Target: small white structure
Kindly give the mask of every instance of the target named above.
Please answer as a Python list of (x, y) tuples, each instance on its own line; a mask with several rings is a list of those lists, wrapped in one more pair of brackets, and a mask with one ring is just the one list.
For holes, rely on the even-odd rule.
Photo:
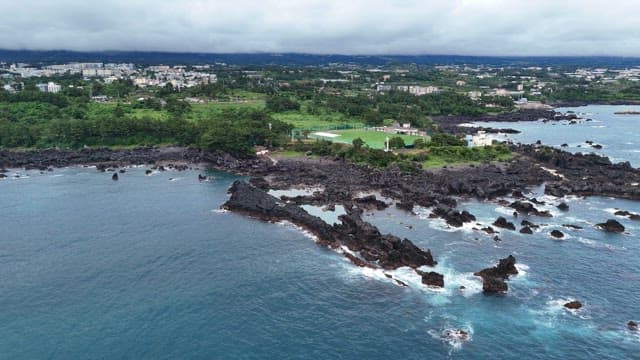
[(41, 91), (44, 92), (52, 93), (56, 93), (60, 92), (62, 88), (61, 85), (57, 84), (53, 82), (49, 82), (47, 83), (42, 83), (36, 84), (36, 88)]
[(473, 100), (479, 100), (482, 96), (482, 92), (478, 91), (470, 91), (469, 93), (468, 91), (468, 96)]
[(478, 131), (477, 134), (472, 137), (472, 143), (474, 147), (491, 146), (493, 141), (486, 133), (485, 131)]

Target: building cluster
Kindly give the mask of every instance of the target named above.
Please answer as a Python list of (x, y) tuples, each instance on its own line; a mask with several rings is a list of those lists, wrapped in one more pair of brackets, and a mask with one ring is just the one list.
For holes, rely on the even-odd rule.
[(407, 85), (398, 85), (386, 84), (382, 82), (376, 84), (376, 91), (380, 93), (388, 92), (393, 90), (403, 92), (407, 92), (411, 94), (416, 96), (420, 96), (438, 93), (442, 91), (437, 87), (433, 86)]
[(144, 88), (144, 87), (153, 86), (163, 87), (169, 84), (178, 89), (191, 87), (204, 84), (217, 83), (217, 75), (208, 71), (209, 67), (201, 67), (188, 70), (186, 66), (171, 66), (162, 65), (158, 66), (149, 66), (131, 78), (135, 85)]
[[(157, 86), (163, 87), (169, 84), (176, 88), (192, 87), (198, 85), (218, 82), (216, 74), (210, 72), (211, 67), (207, 65), (195, 66), (188, 70), (186, 66), (151, 66), (144, 68), (138, 68), (134, 64), (126, 63), (73, 63), (52, 65), (37, 67), (22, 63), (3, 65), (3, 69), (10, 74), (21, 78), (46, 77), (65, 75), (80, 75), (86, 79), (99, 79), (108, 84), (121, 79), (132, 80), (138, 87)], [(45, 91), (54, 92), (56, 88), (52, 86), (53, 91), (48, 86), (46, 91), (44, 84), (39, 84), (38, 88)]]
[(568, 77), (590, 81), (613, 82), (619, 80), (626, 80), (635, 82), (640, 81), (640, 67), (632, 67), (634, 68), (619, 69), (597, 68), (593, 69), (587, 68), (581, 68), (577, 69), (573, 72), (565, 72), (564, 75)]

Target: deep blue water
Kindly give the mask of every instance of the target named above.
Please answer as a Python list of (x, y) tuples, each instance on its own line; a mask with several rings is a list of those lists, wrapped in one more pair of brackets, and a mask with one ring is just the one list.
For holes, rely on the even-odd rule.
[[(117, 182), (91, 168), (69, 168), (47, 173), (19, 171), (23, 177), (0, 180), (0, 359), (85, 359), (89, 358), (178, 359), (422, 359), (426, 358), (503, 359), (623, 359), (640, 358), (640, 335), (626, 330), (627, 320), (640, 320), (640, 223), (618, 217), (628, 233), (613, 236), (596, 230), (592, 225), (612, 217), (614, 207), (640, 213), (640, 203), (606, 198), (567, 199), (571, 211), (562, 214), (553, 207), (559, 200), (542, 196), (555, 215), (552, 219), (532, 218), (535, 223), (547, 225), (530, 237), (503, 230), (497, 244), (490, 236), (468, 229), (450, 230), (439, 220), (427, 220), (428, 209), (419, 209), (417, 217), (393, 209), (368, 214), (367, 219), (381, 228), (432, 249), (439, 263), (436, 270), (445, 274), (446, 289), (437, 292), (420, 286), (418, 277), (404, 268), (391, 273), (411, 285), (408, 289), (395, 285), (380, 271), (357, 269), (337, 253), (318, 247), (312, 238), (290, 225), (265, 223), (216, 210), (227, 199), (226, 190), (236, 177), (216, 172), (214, 181), (198, 183), (198, 171), (157, 173), (145, 177), (143, 168), (128, 169)], [(471, 274), (510, 254), (515, 254), (522, 272), (509, 282), (510, 290), (506, 296), (486, 296), (481, 293), (481, 282)], [(460, 205), (476, 215), (480, 224), (489, 224), (499, 215), (510, 217), (511, 211), (496, 204), (467, 201)], [(447, 329), (463, 329), (472, 333), (470, 341), (455, 343), (441, 338)], [(561, 305), (571, 299), (581, 300), (585, 306), (578, 312), (565, 311)], [(552, 240), (548, 233), (557, 227), (569, 236), (564, 241)], [(581, 225), (584, 230), (563, 229), (562, 224)], [(541, 189), (531, 189), (538, 196)]]

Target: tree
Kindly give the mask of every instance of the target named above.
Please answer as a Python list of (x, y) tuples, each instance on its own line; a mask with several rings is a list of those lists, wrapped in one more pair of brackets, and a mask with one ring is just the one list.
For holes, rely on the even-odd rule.
[(364, 141), (360, 138), (358, 137), (352, 141), (353, 148), (357, 151), (359, 151), (364, 145)]
[(389, 140), (389, 147), (393, 149), (400, 149), (405, 148), (405, 144), (404, 140), (400, 137), (394, 137)]
[(426, 143), (424, 139), (420, 138), (414, 140), (413, 144), (414, 148), (418, 149), (422, 149), (426, 147)]
[(266, 109), (272, 112), (277, 112), (296, 111), (300, 110), (300, 104), (296, 101), (292, 100), (288, 97), (280, 95), (275, 95), (277, 96), (272, 96), (267, 99), (266, 104)]
[(183, 100), (179, 100), (173, 97), (172, 97), (167, 100), (166, 108), (168, 112), (175, 116), (180, 116), (189, 113), (191, 110), (191, 105), (187, 102)]

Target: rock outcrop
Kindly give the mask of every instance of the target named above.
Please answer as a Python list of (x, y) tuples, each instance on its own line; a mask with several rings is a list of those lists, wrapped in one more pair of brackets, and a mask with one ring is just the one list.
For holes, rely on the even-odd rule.
[(445, 205), (439, 205), (433, 210), (433, 214), (439, 217), (444, 219), (448, 225), (455, 227), (462, 227), (464, 223), (472, 222), (476, 220), (476, 217), (467, 211), (465, 209), (461, 212)]
[(515, 225), (511, 222), (507, 221), (504, 217), (500, 217), (492, 224), (497, 227), (515, 231), (516, 229)]
[(384, 235), (374, 226), (362, 220), (361, 215), (362, 210), (354, 207), (347, 209), (348, 214), (340, 216), (341, 224), (331, 226), (318, 217), (310, 215), (302, 208), (292, 203), (287, 203), (270, 195), (262, 190), (242, 181), (235, 181), (230, 190), (231, 198), (222, 206), (228, 210), (246, 214), (267, 221), (289, 221), (310, 231), (318, 237), (318, 243), (333, 248), (344, 246), (359, 256), (346, 256), (353, 262), (360, 266), (380, 267), (384, 269), (394, 269), (405, 266), (416, 269), (422, 266), (435, 266), (436, 262), (433, 258), (429, 250), (424, 251), (407, 239), (401, 239), (392, 235)]
[(564, 304), (564, 307), (568, 309), (574, 310), (578, 310), (579, 309), (583, 306), (581, 302), (576, 300), (574, 300)]
[(617, 233), (621, 233), (625, 231), (625, 227), (616, 220), (612, 219), (610, 219), (603, 223), (596, 224), (596, 227), (604, 231), (608, 232)]
[(444, 286), (444, 277), (443, 275), (436, 272), (419, 272), (422, 278), (422, 283), (425, 285), (432, 287), (436, 287), (443, 288)]
[(547, 211), (541, 211), (537, 209), (534, 205), (528, 202), (520, 201), (515, 201), (508, 206), (515, 209), (518, 213), (526, 215), (533, 215), (543, 217), (552, 217), (552, 214)]
[(518, 274), (517, 268), (515, 267), (516, 259), (510, 254), (507, 258), (500, 259), (498, 265), (491, 268), (487, 268), (473, 274), (482, 278), (483, 280), (483, 291), (486, 293), (496, 293), (505, 292), (509, 289), (506, 281), (510, 276)]

